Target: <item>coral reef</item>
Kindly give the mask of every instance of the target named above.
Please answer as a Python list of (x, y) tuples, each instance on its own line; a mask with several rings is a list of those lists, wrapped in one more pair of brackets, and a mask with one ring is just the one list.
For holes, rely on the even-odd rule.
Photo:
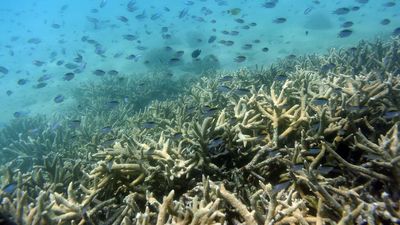
[[(234, 72), (219, 72), (203, 77), (171, 98), (150, 101), (148, 96), (132, 95), (136, 102), (149, 101), (148, 105), (134, 106), (129, 101), (105, 112), (88, 109), (101, 107), (105, 98), (94, 100), (96, 89), (83, 98), (88, 108), (77, 113), (82, 119), (78, 128), (64, 125), (55, 133), (43, 131), (38, 135), (20, 134), (16, 130), (45, 125), (39, 120), (14, 124), (1, 132), (2, 155), (8, 155), (0, 177), (2, 184), (0, 214), (10, 218), (18, 224), (267, 224), (390, 224), (400, 223), (400, 154), (399, 135), (400, 61), (399, 38), (386, 42), (378, 41), (374, 43), (362, 42), (357, 46), (349, 49), (332, 50), (325, 56), (314, 55), (283, 59), (269, 68), (241, 69)], [(28, 169), (17, 162), (16, 155), (34, 159)], [(100, 132), (99, 128), (111, 124), (112, 131)], [(105, 82), (103, 90), (119, 85)], [(123, 93), (129, 91), (131, 87), (120, 86)], [(37, 160), (30, 152), (41, 155)]]

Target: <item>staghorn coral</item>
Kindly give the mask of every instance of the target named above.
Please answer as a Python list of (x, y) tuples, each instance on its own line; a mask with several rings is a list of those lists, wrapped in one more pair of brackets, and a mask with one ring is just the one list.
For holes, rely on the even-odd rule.
[[(44, 153), (43, 162), (34, 162), (34, 172), (19, 171), (18, 165), (8, 166), (1, 178), (3, 185), (18, 180), (18, 189), (2, 193), (1, 209), (12, 211), (11, 216), (22, 225), (31, 214), (35, 221), (66, 224), (274, 224), (382, 224), (399, 222), (399, 157), (399, 111), (398, 98), (400, 94), (398, 71), (398, 38), (389, 42), (361, 43), (354, 49), (330, 51), (328, 56), (312, 55), (283, 60), (270, 68), (242, 69), (232, 73), (220, 72), (213, 77), (209, 75), (188, 88), (175, 100), (155, 101), (145, 108), (137, 111), (133, 105), (119, 106), (107, 113), (95, 113), (91, 110), (83, 111), (81, 127), (70, 132), (78, 136), (70, 153), (60, 147)], [(97, 131), (102, 123), (112, 124), (113, 131), (105, 135)], [(71, 162), (71, 154), (81, 156), (81, 161)], [(94, 107), (100, 107), (101, 103), (92, 102)], [(108, 140), (113, 140), (108, 144), (101, 144)], [(225, 84), (223, 91), (218, 88)]]

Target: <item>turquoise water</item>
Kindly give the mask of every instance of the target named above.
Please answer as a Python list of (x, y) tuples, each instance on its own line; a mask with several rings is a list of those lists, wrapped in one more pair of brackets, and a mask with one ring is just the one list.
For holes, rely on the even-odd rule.
[[(192, 66), (208, 56), (222, 70), (230, 70), (258, 65), (269, 65), (278, 59), (293, 55), (300, 55), (314, 53), (326, 53), (328, 49), (352, 46), (362, 40), (388, 39), (399, 25), (399, 1), (383, 1), (379, 0), (307, 1), (282, 0), (278, 1), (228, 1), (204, 0), (182, 1), (131, 1), (91, 0), (83, 1), (18, 0), (14, 1), (3, 1), (0, 6), (0, 65), (9, 71), (0, 73), (0, 101), (1, 107), (0, 122), (3, 127), (10, 119), (23, 116), (63, 114), (65, 110), (75, 107), (76, 100), (72, 94), (73, 90), (86, 83), (94, 83), (109, 75), (108, 70), (116, 70), (120, 75), (132, 78), (146, 77), (154, 68), (164, 70), (174, 79), (181, 77), (197, 77), (202, 70)], [(184, 51), (178, 62), (168, 61), (176, 58), (171, 52), (162, 57), (167, 46), (174, 52)], [(347, 29), (353, 31), (348, 37), (340, 37), (339, 32)], [(66, 80), (65, 74), (77, 70), (71, 80)], [(196, 49), (201, 50), (200, 55), (194, 59), (191, 54)], [(66, 63), (73, 63), (78, 68), (70, 69), (66, 68)], [(98, 69), (106, 72), (104, 76), (93, 74)], [(277, 23), (276, 18), (286, 18), (285, 22)], [(345, 8), (344, 12), (333, 13), (339, 8)], [(215, 42), (209, 43), (210, 36), (215, 36)], [(271, 9), (264, 6), (276, 4)], [(346, 26), (353, 25), (347, 28), (342, 27), (346, 21)], [(39, 83), (45, 83), (45, 87), (41, 87)]]

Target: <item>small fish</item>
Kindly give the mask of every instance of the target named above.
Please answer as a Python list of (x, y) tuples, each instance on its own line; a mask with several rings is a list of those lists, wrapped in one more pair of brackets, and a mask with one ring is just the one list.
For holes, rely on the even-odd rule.
[(106, 127), (102, 127), (100, 130), (101, 133), (106, 134), (111, 132), (112, 131), (112, 127), (110, 126), (104, 126)]
[(381, 5), (384, 7), (392, 7), (396, 5), (397, 4), (393, 1), (388, 1), (390, 2), (387, 2)]
[(24, 117), (28, 115), (29, 115), (30, 111), (17, 111), (13, 113), (13, 115), (15, 118), (19, 118)]
[(284, 23), (288, 20), (287, 19), (283, 17), (280, 17), (275, 19), (274, 18), (273, 23), (280, 24)]
[(19, 79), (17, 82), (18, 85), (24, 85), (29, 81), (26, 79)]
[(42, 82), (48, 80), (52, 78), (52, 76), (48, 74), (46, 74), (42, 75), (41, 77), (39, 77), (37, 81), (40, 82)]
[(353, 32), (352, 30), (348, 29), (343, 29), (345, 30), (341, 30), (338, 34), (338, 37), (341, 38), (345, 38), (350, 36)]
[(275, 79), (275, 80), (280, 81), (286, 81), (288, 78), (289, 77), (285, 74), (280, 74), (276, 76)]
[(157, 123), (152, 121), (150, 121), (142, 123), (141, 127), (145, 129), (151, 129), (156, 127), (157, 125)]
[(71, 70), (75, 69), (79, 67), (79, 65), (72, 63), (68, 63), (64, 65), (64, 67)]
[(28, 43), (31, 44), (38, 44), (42, 42), (41, 39), (37, 38), (32, 38), (28, 40)]
[(78, 54), (77, 53), (77, 57), (76, 57), (72, 60), (77, 63), (81, 63), (83, 59), (82, 55)]
[(215, 35), (211, 35), (208, 40), (208, 43), (213, 43), (216, 39), (217, 37)]
[(203, 115), (207, 117), (211, 117), (215, 115), (218, 111), (219, 109), (215, 107), (212, 107), (206, 106), (204, 107), (203, 107), (202, 111)]
[(233, 16), (238, 15), (241, 13), (241, 9), (239, 8), (233, 8), (228, 10), (227, 9), (227, 13), (231, 15), (235, 15)]
[(32, 62), (34, 65), (39, 67), (45, 64), (45, 62), (43, 61), (37, 60), (33, 60)]
[(112, 109), (118, 106), (119, 104), (120, 103), (116, 100), (112, 100), (108, 102), (107, 101), (106, 106), (107, 108)]
[(330, 166), (324, 166), (320, 165), (322, 166), (318, 167), (317, 171), (321, 174), (323, 175), (327, 175), (334, 170), (334, 167)]
[(311, 14), (310, 13), (313, 9), (313, 7), (309, 7), (305, 9), (303, 13), (305, 15)]
[(261, 49), (263, 53), (264, 52), (268, 52), (269, 50), (269, 48), (267, 47), (265, 47)]
[(226, 76), (225, 76), (221, 78), (220, 79), (221, 82), (225, 82), (232, 81), (233, 80), (233, 76), (228, 75)]
[(53, 99), (55, 103), (59, 103), (63, 102), (65, 98), (64, 97), (63, 95), (58, 95)]
[(137, 39), (138, 37), (138, 36), (130, 34), (125, 34), (127, 35), (123, 35), (123, 38), (129, 41), (133, 41)]
[(193, 57), (191, 58), (196, 58), (201, 54), (201, 50), (199, 49), (197, 49), (193, 51), (191, 55)]
[(15, 182), (11, 182), (13, 183), (10, 183), (4, 186), (2, 189), (3, 192), (8, 195), (12, 195), (17, 188), (17, 183)]
[(33, 86), (33, 88), (38, 89), (39, 89), (43, 88), (47, 86), (47, 83), (45, 82), (39, 82), (39, 83)]
[(172, 136), (173, 141), (174, 140), (178, 140), (182, 138), (183, 136), (184, 135), (180, 132), (176, 132), (178, 133), (174, 133)]
[(10, 90), (7, 90), (6, 92), (7, 96), (9, 96), (13, 94), (14, 93)]
[(342, 8), (339, 8), (334, 11), (333, 10), (333, 14), (340, 15), (344, 15), (350, 12), (350, 9), (345, 7), (340, 7)]
[(105, 71), (101, 70), (102, 69), (98, 69), (94, 71), (93, 70), (93, 74), (97, 76), (104, 76), (105, 75)]
[(287, 188), (291, 185), (291, 181), (289, 180), (290, 181), (283, 182), (278, 184), (273, 187), (272, 192), (271, 190), (272, 195), (274, 195)]
[(336, 67), (337, 66), (333, 63), (330, 63), (323, 65), (320, 70), (321, 73), (325, 74)]
[(276, 5), (276, 1), (269, 1), (264, 3), (263, 2), (262, 7), (267, 8), (274, 8)]
[(64, 81), (68, 81), (72, 80), (75, 76), (75, 74), (71, 72), (67, 72), (69, 73), (64, 74), (63, 79)]
[(239, 56), (237, 56), (234, 60), (234, 62), (240, 63), (245, 61), (246, 59), (246, 57), (241, 55)]
[(311, 102), (315, 105), (318, 105), (319, 106), (327, 104), (329, 100), (326, 98), (322, 97), (318, 97), (316, 98)]
[(251, 44), (244, 44), (242, 47), (243, 50), (251, 50), (253, 45)]
[(225, 85), (221, 85), (217, 87), (217, 91), (221, 93), (226, 93), (232, 90), (231, 89), (231, 88)]
[(81, 124), (81, 120), (70, 120), (72, 121), (68, 121), (68, 126), (69, 128), (74, 129), (79, 128)]
[(64, 61), (62, 60), (58, 60), (56, 63), (57, 66), (60, 66), (64, 64)]
[(122, 22), (127, 23), (129, 21), (128, 18), (127, 18), (124, 16), (119, 16), (116, 18)]
[(119, 74), (119, 72), (115, 70), (110, 70), (106, 73), (108, 73), (108, 75), (115, 76)]
[(187, 13), (188, 15), (188, 10), (190, 9), (187, 8), (182, 9), (179, 13), (178, 18), (181, 19), (185, 17), (186, 17)]
[(179, 52), (178, 50), (175, 54), (175, 57), (179, 57), (178, 58), (183, 56), (184, 55), (184, 51), (180, 50)]
[(351, 21), (347, 21), (345, 22), (340, 26), (343, 28), (348, 28), (352, 27), (354, 23)]
[(396, 27), (392, 33), (393, 36), (400, 36), (400, 27), (397, 27), (397, 29)]
[(151, 15), (150, 19), (152, 20), (156, 20), (160, 18), (161, 16), (161, 14), (160, 13), (156, 13), (152, 15)]
[(220, 146), (224, 144), (224, 141), (222, 137), (216, 137), (218, 138), (211, 139), (208, 144), (207, 147), (210, 148), (215, 148)]
[(99, 7), (102, 8), (106, 6), (107, 2), (107, 0), (101, 0)]
[(235, 19), (234, 21), (241, 24), (245, 22), (243, 19), (239, 18)]
[(248, 89), (244, 88), (238, 88), (234, 90), (234, 93), (239, 96), (242, 96), (250, 94), (252, 92)]
[(9, 73), (9, 70), (6, 68), (2, 66), (0, 66), (0, 73), (4, 74), (5, 75)]
[(50, 26), (55, 29), (58, 29), (62, 26), (60, 25), (55, 23)]
[(383, 118), (387, 119), (389, 120), (400, 116), (400, 111), (388, 111), (384, 113)]
[(380, 24), (383, 25), (388, 25), (391, 21), (388, 19), (384, 19), (380, 21)]

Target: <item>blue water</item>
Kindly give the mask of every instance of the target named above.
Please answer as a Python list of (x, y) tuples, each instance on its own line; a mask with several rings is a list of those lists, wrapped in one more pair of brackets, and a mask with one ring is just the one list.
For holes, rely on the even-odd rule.
[[(388, 39), (396, 28), (400, 26), (399, 13), (400, 5), (398, 1), (392, 6), (385, 0), (371, 0), (364, 4), (354, 0), (333, 1), (329, 0), (313, 1), (279, 0), (274, 8), (265, 8), (262, 4), (272, 1), (244, 0), (221, 1), (211, 0), (175, 1), (112, 1), (88, 0), (84, 1), (24, 0), (2, 1), (0, 8), (0, 66), (9, 69), (7, 74), (0, 73), (0, 102), (1, 106), (0, 123), (3, 126), (16, 115), (29, 116), (39, 113), (50, 115), (59, 114), (70, 107), (74, 107), (75, 100), (71, 94), (72, 90), (87, 82), (97, 82), (100, 78), (92, 73), (99, 69), (106, 71), (115, 70), (127, 77), (144, 77), (152, 68), (146, 65), (146, 57), (168, 46), (175, 51), (185, 51), (178, 65), (164, 65), (175, 76), (199, 76), (187, 66), (194, 62), (191, 53), (197, 49), (201, 50), (199, 60), (208, 55), (212, 55), (218, 60), (221, 70), (232, 70), (242, 67), (258, 65), (269, 65), (278, 59), (291, 55), (300, 55), (314, 53), (326, 53), (328, 49), (352, 46), (362, 40)], [(78, 54), (82, 55), (82, 61), (77, 63), (81, 70), (68, 82), (63, 79), (64, 74), (70, 72), (64, 65), (73, 61)], [(35, 88), (38, 79), (46, 74), (47, 79), (43, 88)], [(349, 37), (338, 37), (339, 32), (345, 29), (353, 31)], [(342, 15), (333, 14), (335, 10), (345, 7), (351, 11)], [(138, 38), (130, 42), (122, 37), (128, 34), (133, 35)], [(162, 38), (162, 27), (168, 27), (168, 31), (163, 33), (170, 35), (169, 39)], [(354, 24), (349, 28), (341, 28), (342, 23), (350, 21)], [(53, 100), (58, 94), (64, 97), (62, 102), (57, 103)], [(97, 53), (94, 45), (83, 40), (84, 38), (97, 42)], [(285, 18), (287, 22), (273, 23), (277, 18)], [(217, 36), (215, 42), (207, 43), (211, 35)], [(220, 41), (234, 41), (232, 46), (225, 45)], [(386, 25), (381, 24), (382, 19), (389, 19), (390, 23)], [(242, 63), (234, 60), (239, 56), (244, 56)], [(22, 79), (27, 83), (21, 86), (17, 82)], [(133, 6), (131, 12), (126, 8), (129, 3)], [(127, 18), (128, 22), (121, 21), (120, 16)], [(187, 15), (179, 17), (186, 9)], [(64, 61), (63, 65), (57, 65), (60, 60)], [(126, 59), (134, 54), (134, 59)], [(267, 53), (261, 49), (269, 48)], [(91, 20), (98, 21), (95, 25)], [(144, 15), (141, 20), (138, 15)], [(41, 42), (35, 44), (35, 39)], [(247, 44), (247, 50), (242, 47)], [(224, 30), (230, 34), (223, 34)]]

